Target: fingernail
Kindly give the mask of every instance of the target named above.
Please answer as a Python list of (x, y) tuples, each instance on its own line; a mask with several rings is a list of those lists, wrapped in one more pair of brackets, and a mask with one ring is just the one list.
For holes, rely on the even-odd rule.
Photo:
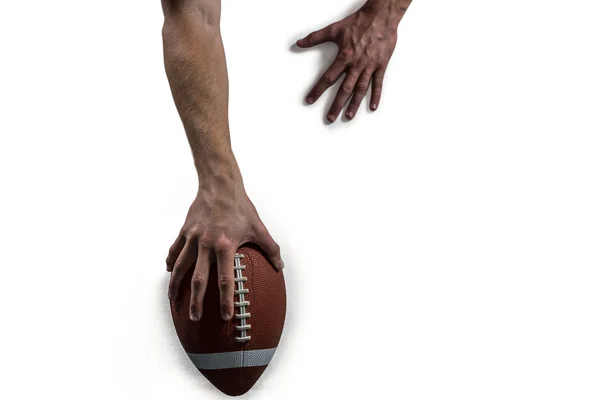
[(347, 111), (346, 116), (348, 119), (352, 119), (354, 115), (354, 113), (352, 112), (348, 112)]
[(227, 321), (227, 320), (231, 319), (231, 314), (228, 312), (223, 312), (222, 315), (223, 320)]
[(172, 292), (170, 290), (168, 293), (168, 299), (170, 300), (174, 300), (174, 297)]
[(335, 115), (329, 114), (327, 117), (327, 118), (330, 122), (334, 122), (335, 120)]
[(278, 263), (278, 266), (279, 270), (282, 270), (285, 266), (284, 262), (281, 259)]
[(371, 105), (371, 109), (374, 111), (377, 109), (378, 105), (374, 103), (374, 104)]
[(200, 319), (200, 315), (196, 314), (190, 313), (190, 319), (193, 321), (199, 321)]
[(306, 99), (307, 103), (312, 104), (313, 104), (315, 100), (314, 99), (313, 97), (307, 97)]

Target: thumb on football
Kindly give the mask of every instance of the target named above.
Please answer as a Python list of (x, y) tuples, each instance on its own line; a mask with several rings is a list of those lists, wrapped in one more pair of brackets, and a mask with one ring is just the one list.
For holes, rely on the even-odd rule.
[(273, 267), (278, 271), (282, 270), (284, 267), (284, 263), (281, 257), (279, 245), (276, 243), (266, 229), (260, 230), (260, 234), (256, 237), (256, 244), (265, 252), (269, 259)]

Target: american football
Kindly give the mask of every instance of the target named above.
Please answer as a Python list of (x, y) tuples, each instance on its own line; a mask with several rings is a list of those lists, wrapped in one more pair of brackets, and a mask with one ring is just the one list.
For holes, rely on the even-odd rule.
[(215, 386), (227, 395), (236, 396), (246, 393), (258, 380), (270, 362), (277, 348), (283, 329), (286, 311), (286, 293), (283, 272), (275, 270), (257, 246), (250, 244), (246, 244), (239, 248), (234, 259), (235, 299), (235, 312), (232, 320), (226, 321), (221, 318), (220, 311), (216, 268), (211, 266), (204, 302), (204, 312), (200, 321), (192, 321), (189, 317), (189, 312), (193, 267), (183, 281), (177, 300), (171, 302), (171, 313), (179, 340), (196, 368)]

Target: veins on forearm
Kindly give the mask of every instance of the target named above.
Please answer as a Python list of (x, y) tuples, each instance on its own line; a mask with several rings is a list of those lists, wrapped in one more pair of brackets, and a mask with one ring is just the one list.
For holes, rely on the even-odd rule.
[(407, 10), (412, 0), (368, 0), (363, 7), (363, 10), (373, 12), (381, 16), (384, 16), (390, 23), (399, 24), (403, 16)]

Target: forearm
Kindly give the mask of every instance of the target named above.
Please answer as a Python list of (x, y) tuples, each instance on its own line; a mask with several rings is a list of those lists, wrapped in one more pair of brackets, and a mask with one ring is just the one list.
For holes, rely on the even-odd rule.
[(187, 1), (163, 0), (163, 9), (165, 13), (165, 21), (163, 29), (164, 63), (167, 75), (175, 103), (183, 124), (193, 155), (200, 181), (218, 177), (222, 179), (236, 179), (240, 173), (231, 150), (228, 121), (228, 81), (224, 51), (219, 28), (220, 12), (220, 0), (191, 0)]
[(384, 16), (386, 20), (389, 24), (397, 26), (400, 22), (406, 11), (411, 3), (412, 0), (368, 0), (363, 7), (364, 10), (371, 10), (375, 12), (379, 15)]

